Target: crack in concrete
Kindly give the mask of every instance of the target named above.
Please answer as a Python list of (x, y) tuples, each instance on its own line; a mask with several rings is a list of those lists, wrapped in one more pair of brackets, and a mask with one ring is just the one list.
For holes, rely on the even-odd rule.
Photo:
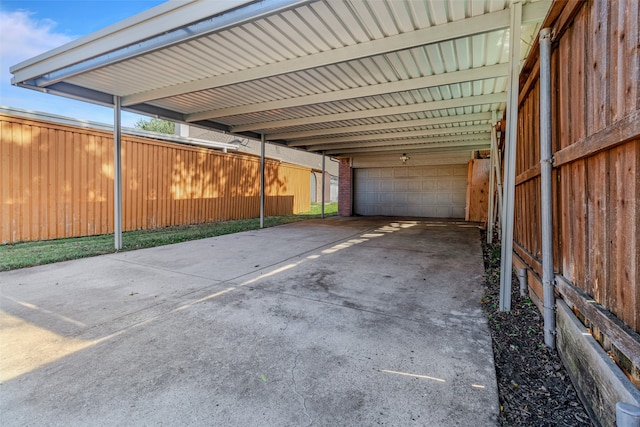
[(299, 356), (301, 355), (297, 351), (294, 359), (294, 363), (291, 372), (291, 377), (293, 385), (293, 391), (302, 401), (304, 413), (307, 417), (309, 421), (309, 424), (307, 424), (307, 427), (311, 426), (314, 423), (313, 419), (308, 412), (306, 404), (306, 398), (300, 394), (297, 390), (297, 384), (295, 378), (295, 370), (297, 366)]

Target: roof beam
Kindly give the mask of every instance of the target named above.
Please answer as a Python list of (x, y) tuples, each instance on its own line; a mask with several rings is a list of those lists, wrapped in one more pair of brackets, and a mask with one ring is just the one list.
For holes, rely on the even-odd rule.
[(415, 113), (473, 106), (506, 102), (506, 92), (494, 93), (496, 94), (480, 95), (427, 102), (401, 106), (397, 106), (349, 112), (281, 120), (275, 121), (250, 123), (231, 127), (231, 132), (238, 133), (250, 131), (270, 129), (276, 129), (313, 124), (384, 116)]
[(427, 126), (467, 122), (491, 120), (492, 112), (480, 113), (461, 115), (457, 115), (402, 121), (397, 121), (345, 127), (327, 128), (306, 131), (266, 134), (269, 140), (289, 140), (307, 138), (324, 135), (349, 134), (347, 133), (365, 132), (386, 130), (412, 127)]
[(205, 111), (186, 115), (187, 122), (245, 114), (323, 103), (340, 101), (347, 99), (359, 98), (398, 92), (416, 90), (432, 87), (506, 76), (508, 72), (508, 63), (504, 63), (439, 74), (435, 74), (423, 77), (340, 90), (297, 97), (244, 105), (223, 108)]
[(374, 153), (393, 152), (409, 152), (419, 150), (424, 151), (448, 149), (465, 150), (481, 150), (489, 148), (489, 144), (484, 143), (480, 140), (474, 141), (456, 142), (433, 144), (406, 144), (387, 147), (368, 148), (360, 149), (353, 149), (324, 151), (328, 155), (341, 155), (361, 153), (369, 155)]
[(399, 132), (391, 132), (374, 134), (358, 135), (330, 138), (322, 138), (296, 141), (287, 145), (291, 147), (296, 147), (318, 145), (334, 143), (352, 142), (359, 141), (376, 141), (388, 139), (403, 139), (408, 138), (441, 135), (457, 134), (475, 132), (491, 132), (491, 124), (481, 125), (461, 126), (423, 130)]
[(403, 145), (424, 144), (432, 144), (448, 142), (481, 141), (490, 141), (490, 133), (486, 132), (480, 133), (455, 135), (427, 137), (408, 140), (382, 141), (368, 142), (359, 142), (339, 144), (330, 144), (319, 146), (310, 146), (308, 151), (326, 151), (327, 153), (335, 151), (343, 151), (351, 149), (356, 149), (382, 147), (390, 147)]

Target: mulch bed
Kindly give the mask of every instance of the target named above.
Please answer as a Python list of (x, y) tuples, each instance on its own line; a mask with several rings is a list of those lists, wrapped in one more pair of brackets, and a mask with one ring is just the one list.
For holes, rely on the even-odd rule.
[(488, 318), (492, 339), (498, 386), (500, 409), (498, 420), (498, 426), (591, 426), (590, 419), (576, 392), (556, 350), (552, 350), (544, 346), (543, 317), (534, 303), (528, 298), (520, 296), (518, 281), (514, 274), (512, 288), (512, 310), (508, 313), (499, 311), (500, 265), (500, 244), (487, 245), (484, 232), (482, 238), (486, 278), (486, 293), (481, 302)]

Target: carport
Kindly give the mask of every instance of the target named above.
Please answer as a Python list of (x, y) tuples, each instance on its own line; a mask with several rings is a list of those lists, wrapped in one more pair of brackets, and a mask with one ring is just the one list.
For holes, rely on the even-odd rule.
[[(12, 67), (14, 85), (115, 107), (114, 216), (116, 249), (121, 248), (121, 190), (120, 109), (127, 110), (303, 149), (341, 159), (339, 214), (393, 214), (460, 218), (460, 171), (448, 166), (465, 164), (479, 148), (493, 151), (489, 204), (489, 235), (498, 211), (502, 222), (503, 276), (510, 271), (513, 230), (516, 130), (520, 66), (536, 45), (539, 27), (552, 5), (550, 0), (459, 1), (431, 0), (365, 1), (287, 0), (214, 2), (203, 0), (169, 2)], [(493, 201), (494, 171), (500, 170), (496, 133), (504, 116), (506, 124), (503, 207)], [(429, 172), (409, 173), (409, 167), (441, 168), (438, 181)], [(261, 219), (264, 215), (264, 189), (262, 184)]]
[[(119, 195), (119, 116), (122, 109), (315, 152), (340, 159), (340, 215), (401, 215), (460, 218), (461, 178), (464, 166), (477, 150), (492, 150), (493, 169), (499, 170), (496, 140), (499, 129), (506, 129), (503, 206), (502, 210), (502, 254), (512, 254), (515, 140), (520, 66), (532, 48), (536, 48), (539, 25), (549, 11), (551, 1), (451, 1), (440, 0), (356, 1), (290, 0), (217, 2), (199, 0), (167, 3), (11, 68), (15, 85), (115, 107), (115, 194)], [(503, 255), (503, 278), (510, 276), (512, 257)], [(115, 202), (116, 226), (122, 206)], [(121, 244), (120, 230), (116, 227), (116, 248)], [(489, 200), (490, 213), (497, 204)]]
[[(476, 150), (492, 150), (493, 169), (499, 169), (496, 140), (500, 122), (506, 117), (504, 204), (502, 208), (504, 254), (512, 251), (515, 133), (520, 66), (531, 50), (537, 48), (537, 34), (552, 2), (544, 0), (413, 1), (233, 0), (222, 2), (196, 0), (167, 3), (10, 68), (15, 85), (114, 107), (116, 119), (115, 156), (115, 246), (121, 248), (120, 211), (119, 116), (123, 109), (341, 158), (340, 214), (391, 215), (462, 218), (463, 168)], [(490, 190), (489, 232), (498, 207)], [(511, 271), (511, 257), (505, 257), (505, 271)]]

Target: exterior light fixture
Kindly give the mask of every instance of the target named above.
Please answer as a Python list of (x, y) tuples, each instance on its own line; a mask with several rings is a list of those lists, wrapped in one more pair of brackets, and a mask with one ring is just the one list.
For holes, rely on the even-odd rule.
[(400, 159), (403, 163), (404, 164), (411, 158), (405, 153), (403, 153), (400, 158)]

